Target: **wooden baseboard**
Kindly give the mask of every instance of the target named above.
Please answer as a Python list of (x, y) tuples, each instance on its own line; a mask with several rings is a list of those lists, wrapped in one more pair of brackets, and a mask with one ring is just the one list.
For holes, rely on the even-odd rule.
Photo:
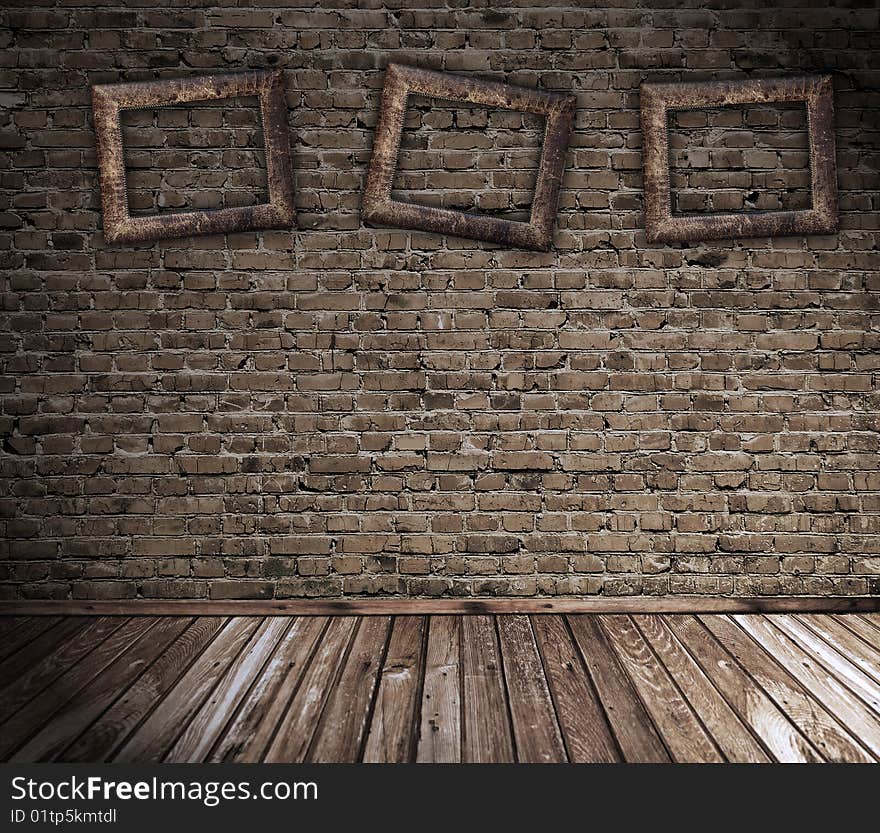
[(599, 597), (581, 598), (511, 598), (409, 599), (405, 598), (351, 599), (229, 600), (185, 600), (163, 601), (139, 600), (102, 601), (32, 600), (0, 602), (0, 615), (31, 616), (47, 615), (60, 616), (100, 616), (171, 615), (184, 616), (385, 615), (505, 614), (674, 613), (703, 613), (880, 612), (880, 597), (700, 597), (696, 596), (632, 597)]

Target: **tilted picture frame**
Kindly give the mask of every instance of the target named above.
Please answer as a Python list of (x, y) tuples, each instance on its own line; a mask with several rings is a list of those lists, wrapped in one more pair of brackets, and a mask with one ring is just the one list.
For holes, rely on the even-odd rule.
[[(712, 239), (834, 233), (838, 227), (838, 216), (832, 80), (830, 75), (772, 79), (654, 84), (641, 84), (641, 122), (643, 141), (644, 206), (646, 235), (649, 242), (686, 242)], [(810, 209), (736, 212), (678, 215), (672, 213), (667, 115), (670, 111), (708, 108), (735, 105), (787, 103), (804, 102), (806, 106), (811, 180), (812, 204)]]
[[(381, 106), (362, 206), (363, 219), (371, 223), (452, 235), (547, 252), (550, 248), (566, 154), (574, 117), (575, 97), (391, 63), (387, 68)], [(457, 102), (535, 114), (545, 117), (544, 139), (529, 221), (516, 221), (457, 210), (430, 207), (391, 199), (409, 93)]]
[[(143, 242), (171, 238), (292, 226), (295, 220), (293, 181), (282, 73), (278, 71), (249, 71), (178, 79), (92, 86), (92, 95), (105, 240), (109, 243)], [(241, 96), (258, 96), (265, 149), (269, 201), (258, 205), (133, 216), (129, 213), (120, 115), (123, 110), (165, 107), (193, 102), (219, 100)]]

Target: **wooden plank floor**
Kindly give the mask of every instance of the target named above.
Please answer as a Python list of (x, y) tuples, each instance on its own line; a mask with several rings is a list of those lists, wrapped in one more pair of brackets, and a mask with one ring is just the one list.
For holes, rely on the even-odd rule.
[(869, 614), (332, 616), (328, 617), (0, 617), (0, 761), (97, 761), (636, 762), (880, 762), (880, 614)]

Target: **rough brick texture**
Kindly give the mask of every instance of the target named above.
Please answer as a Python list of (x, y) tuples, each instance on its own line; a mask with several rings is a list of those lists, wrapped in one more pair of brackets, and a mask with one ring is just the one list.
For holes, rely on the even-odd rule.
[(807, 209), (811, 207), (809, 146), (805, 105), (777, 104), (676, 111), (671, 114), (669, 137), (671, 151), (670, 178), (673, 213), (751, 210), (763, 211)]
[[(449, 2), (285, 4), (90, 4), (36, 0), (0, 13), (0, 255), (3, 271), (0, 317), (0, 596), (8, 598), (255, 598), (352, 594), (470, 595), (605, 594), (872, 594), (880, 592), (880, 263), (878, 259), (880, 23), (873, 1), (797, 9), (787, 3), (623, 2), (611, 9)], [(539, 254), (428, 234), (362, 226), (359, 207), (386, 63), (391, 60), (577, 94), (578, 106), (553, 251)], [(638, 86), (644, 80), (694, 80), (831, 71), (835, 77), (841, 228), (838, 236), (647, 246), (642, 228)], [(108, 247), (102, 237), (88, 84), (260, 67), (285, 68), (299, 229)], [(414, 101), (397, 184), (410, 199), (514, 214), (527, 206), (540, 136), (530, 118)], [(261, 193), (260, 125), (227, 105), (128, 116), (133, 205), (140, 210), (245, 203)], [(672, 161), (682, 210), (765, 208), (804, 198), (804, 127), (787, 111), (749, 117), (747, 109), (678, 121)]]
[(129, 211), (134, 216), (180, 210), (210, 210), (264, 203), (269, 201), (264, 147), (260, 126), (259, 102), (257, 97), (236, 97), (216, 102), (143, 110), (123, 111), (121, 115), (122, 139), (126, 154), (126, 180), (129, 196)]

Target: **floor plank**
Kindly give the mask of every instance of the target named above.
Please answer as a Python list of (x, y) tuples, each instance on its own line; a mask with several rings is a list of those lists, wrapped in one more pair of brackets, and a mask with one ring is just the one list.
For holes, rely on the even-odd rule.
[(306, 758), (310, 762), (332, 762), (353, 763), (360, 760), (380, 671), (387, 648), (391, 619), (384, 617), (363, 617), (338, 679), (331, 692)]
[[(863, 638), (867, 641), (874, 647), (880, 649), (880, 619), (876, 620), (866, 614), (855, 618), (859, 619), (864, 626), (862, 630)], [(846, 621), (850, 621), (848, 616)]]
[(832, 761), (864, 761), (866, 754), (843, 730), (821, 705), (813, 700), (798, 681), (770, 655), (733, 619), (723, 616), (699, 617), (709, 629), (753, 679), (801, 731), (820, 755)]
[(89, 620), (81, 617), (63, 620), (42, 632), (5, 658), (0, 665), (0, 680), (5, 684), (16, 679), (58, 649), (62, 650), (71, 642), (77, 641), (79, 632), (86, 628)]
[(663, 618), (676, 637), (689, 652), (744, 723), (750, 727), (768, 752), (779, 762), (817, 762), (823, 760), (817, 751), (777, 705), (755, 682), (723, 644), (693, 616), (675, 615)]
[(673, 634), (660, 616), (652, 615), (638, 615), (633, 618), (642, 635), (651, 646), (708, 731), (727, 761), (738, 763), (768, 762), (770, 758), (752, 733), (740, 719), (698, 664)]
[(0, 724), (24, 706), (38, 694), (54, 683), (60, 675), (83, 660), (102, 641), (122, 624), (124, 620), (112, 617), (96, 617), (78, 632), (77, 638), (57, 647), (54, 651), (43, 657), (23, 673), (11, 680), (4, 688), (0, 689)]
[[(29, 617), (22, 625), (9, 635), (4, 641), (0, 642), (0, 662), (4, 661), (9, 657), (31, 643), (39, 636), (63, 621), (61, 617)], [(0, 665), (0, 679), (7, 683), (12, 677), (2, 670), (4, 666)]]
[(529, 617), (512, 615), (497, 618), (497, 624), (504, 674), (518, 761), (529, 763), (542, 763), (565, 762), (567, 758), (550, 693)]
[(444, 763), (457, 763), (461, 761), (461, 657), (460, 650), (461, 628), (461, 616), (434, 616), (429, 619), (427, 652), (426, 652), (420, 726), (416, 757), (417, 762)]
[(601, 704), (578, 651), (573, 642), (564, 619), (560, 616), (539, 615), (532, 620), (568, 756), (573, 763), (612, 762), (622, 761), (622, 754), (615, 740)]
[(62, 760), (72, 762), (100, 762), (109, 760), (131, 733), (167, 693), (196, 658), (200, 655), (227, 620), (219, 617), (200, 617), (190, 624), (178, 638), (164, 649), (162, 653), (126, 691), (107, 710), (89, 729), (78, 737), (61, 756)]
[(247, 644), (235, 659), (164, 758), (168, 762), (199, 762), (203, 761), (224, 729), (265, 663), (271, 655), (288, 625), (284, 619), (272, 617), (264, 620), (258, 627)]
[[(850, 692), (854, 693), (876, 714), (880, 714), (880, 685), (868, 674), (863, 671), (804, 623), (789, 616), (773, 616), (770, 621), (816, 661), (849, 690), (845, 695), (847, 700), (851, 699)], [(873, 670), (880, 672), (880, 665)]]
[(12, 761), (53, 761), (79, 734), (88, 730), (91, 725), (116, 698), (123, 691), (184, 631), (189, 620), (175, 617), (161, 619), (130, 645), (102, 670), (101, 675), (82, 688), (53, 716), (51, 720), (12, 757)]
[(159, 620), (153, 617), (138, 617), (126, 620), (88, 655), (88, 661), (78, 663), (59, 676), (53, 686), (47, 688), (29, 702), (27, 708), (17, 712), (0, 725), (0, 758), (5, 758), (33, 734), (38, 731), (72, 698), (85, 686), (95, 679), (100, 678), (105, 668), (125, 652), (129, 646), (147, 633)]
[(380, 676), (379, 687), (363, 758), (365, 762), (397, 763), (411, 761), (415, 747), (419, 698), (421, 686), (426, 617), (401, 616), (395, 617), (387, 654)]
[(868, 622), (872, 625), (880, 632), (880, 613), (875, 612), (873, 613), (866, 613), (860, 614), (863, 619)]
[(28, 622), (29, 617), (23, 616), (0, 616), (0, 644), (3, 644), (11, 638), (16, 630)]
[(618, 743), (627, 762), (658, 763), (670, 761), (670, 756), (624, 669), (595, 617), (584, 615), (568, 616), (569, 625)]
[(466, 763), (495, 763), (516, 761), (509, 714), (502, 674), (502, 664), (493, 616), (465, 616), (462, 621), (462, 694), (463, 710), (462, 761)]
[[(874, 715), (847, 692), (841, 684), (765, 617), (754, 615), (743, 617), (736, 616), (733, 621), (770, 655), (777, 666), (785, 670), (798, 683), (797, 687), (788, 685), (781, 696), (789, 698), (789, 708), (804, 727), (805, 732), (829, 760), (843, 763), (872, 761), (870, 751), (880, 753), (880, 723)], [(844, 717), (844, 724), (835, 719), (834, 712)]]
[(248, 617), (230, 619), (205, 650), (150, 714), (130, 736), (113, 759), (120, 762), (152, 762), (161, 760), (207, 697), (259, 625), (260, 619)]
[(641, 698), (646, 709), (674, 760), (684, 762), (714, 763), (723, 761), (721, 754), (693, 711), (636, 627), (631, 617), (622, 615), (600, 616), (599, 621)]
[(880, 683), (880, 648), (873, 647), (870, 642), (862, 637), (862, 628), (868, 627), (854, 617), (812, 616), (808, 619), (800, 618), (815, 631), (821, 635), (870, 676)]
[(261, 761), (288, 704), (297, 691), (309, 662), (328, 624), (327, 617), (300, 617), (295, 619), (279, 643), (272, 657), (256, 681), (252, 689), (209, 757), (210, 761), (251, 763)]
[(332, 617), (298, 689), (288, 704), (286, 711), (280, 714), (276, 732), (269, 744), (264, 760), (269, 763), (303, 761), (324, 708), (332, 685), (339, 674), (340, 667), (358, 623), (357, 617)]

